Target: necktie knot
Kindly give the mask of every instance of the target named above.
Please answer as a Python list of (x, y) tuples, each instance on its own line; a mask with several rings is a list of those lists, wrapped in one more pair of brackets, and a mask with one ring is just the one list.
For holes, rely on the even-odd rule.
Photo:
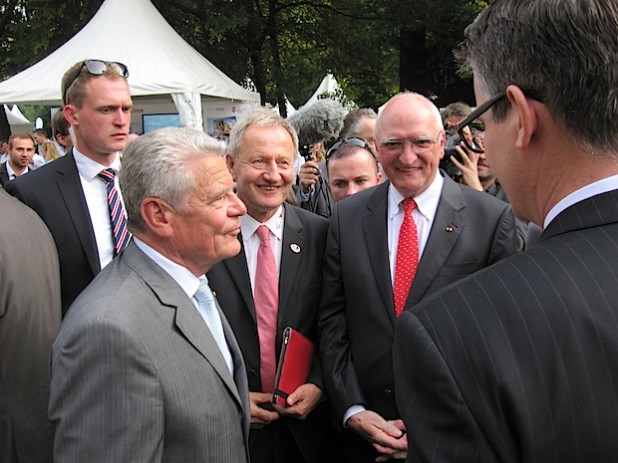
[(408, 215), (418, 206), (413, 198), (406, 198), (408, 199), (404, 199), (401, 203), (404, 210), (405, 215)]
[(266, 243), (270, 244), (270, 233), (271, 233), (268, 227), (264, 225), (260, 225), (257, 230), (257, 233), (259, 237), (261, 242), (266, 244)]
[(116, 171), (112, 168), (108, 168), (103, 170), (98, 173), (98, 177), (102, 179), (105, 183), (107, 185), (115, 182)]

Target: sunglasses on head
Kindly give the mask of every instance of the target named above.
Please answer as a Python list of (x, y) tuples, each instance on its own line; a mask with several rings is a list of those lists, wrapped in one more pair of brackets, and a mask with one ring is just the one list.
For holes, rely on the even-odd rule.
[(78, 77), (85, 68), (89, 74), (97, 76), (105, 74), (109, 68), (115, 69), (118, 73), (120, 75), (126, 79), (129, 75), (128, 67), (125, 64), (117, 62), (110, 62), (102, 60), (85, 60), (73, 73), (69, 78), (63, 95), (63, 101), (67, 103), (67, 95), (68, 91)]
[(326, 154), (326, 163), (328, 163), (332, 155), (343, 145), (347, 145), (360, 147), (365, 149), (371, 154), (374, 159), (376, 159), (375, 155), (368, 144), (363, 138), (359, 137), (350, 137), (338, 141), (332, 145), (329, 149)]

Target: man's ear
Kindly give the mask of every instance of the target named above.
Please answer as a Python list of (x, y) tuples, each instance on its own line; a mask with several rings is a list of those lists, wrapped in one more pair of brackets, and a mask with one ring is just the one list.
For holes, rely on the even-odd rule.
[(173, 235), (173, 224), (174, 212), (172, 209), (166, 202), (159, 198), (150, 198), (150, 197), (143, 200), (140, 210), (142, 218), (145, 223), (148, 230), (154, 234), (161, 237), (169, 237)]
[(77, 111), (74, 105), (70, 104), (69, 104), (64, 107), (63, 111), (65, 118), (69, 123), (71, 126), (78, 125), (79, 125), (79, 123)]
[(529, 147), (538, 128), (538, 118), (537, 111), (531, 100), (527, 99), (523, 91), (515, 85), (508, 85), (506, 93), (514, 113), (514, 117), (517, 117), (517, 127), (516, 125), (517, 135), (515, 145), (517, 149), (524, 149)]
[(235, 182), (236, 178), (235, 179), (234, 164), (235, 166), (234, 160), (231, 155), (231, 154), (227, 153), (225, 158), (227, 167), (229, 172), (232, 177), (232, 178)]

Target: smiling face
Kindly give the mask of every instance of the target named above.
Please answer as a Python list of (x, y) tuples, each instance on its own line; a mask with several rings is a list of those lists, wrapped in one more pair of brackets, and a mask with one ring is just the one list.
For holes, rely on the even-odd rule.
[(289, 133), (282, 127), (266, 127), (251, 125), (245, 130), (242, 141), (241, 148), (234, 158), (227, 156), (227, 165), (236, 183), (237, 194), (245, 204), (250, 215), (261, 223), (268, 220), (284, 202), (290, 192), (295, 177), (293, 166), (296, 153), (296, 147)]
[(114, 154), (125, 147), (130, 127), (132, 102), (127, 81), (120, 77), (113, 78), (102, 76), (90, 79), (85, 85), (86, 93), (80, 108), (72, 104), (65, 106), (65, 117), (73, 127), (76, 139), (74, 143), (80, 152), (91, 159), (104, 165), (109, 165), (115, 158)]
[[(437, 174), (439, 162), (444, 154), (445, 137), (439, 113), (432, 107), (430, 102), (419, 95), (413, 94), (400, 94), (392, 98), (380, 115), (376, 127), (376, 136), (378, 144), (379, 160), (386, 175), (395, 188), (406, 198), (413, 198), (422, 193), (432, 182)], [(399, 150), (387, 148), (383, 143), (387, 140), (398, 140), (405, 141)], [(420, 149), (410, 143), (413, 140), (416, 144), (428, 142), (430, 146), (429, 150)]]

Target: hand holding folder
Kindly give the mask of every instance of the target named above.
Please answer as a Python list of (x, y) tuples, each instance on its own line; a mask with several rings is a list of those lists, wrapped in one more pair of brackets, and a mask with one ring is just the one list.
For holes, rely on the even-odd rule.
[(283, 336), (283, 343), (277, 368), (273, 398), (273, 403), (286, 407), (286, 398), (299, 387), (307, 382), (312, 363), (314, 348), (312, 341), (291, 327), (287, 327), (284, 331)]

